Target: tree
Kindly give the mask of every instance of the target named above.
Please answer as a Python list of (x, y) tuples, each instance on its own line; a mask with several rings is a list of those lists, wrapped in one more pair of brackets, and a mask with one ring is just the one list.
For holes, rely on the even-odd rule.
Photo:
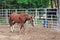
[(57, 8), (58, 6), (58, 0), (51, 0), (51, 8)]
[(49, 0), (33, 0), (35, 1), (31, 0), (17, 0), (17, 2), (20, 6), (21, 7), (22, 6), (24, 8), (45, 8), (49, 6)]
[[(7, 8), (12, 9), (13, 7), (13, 9), (26, 8), (46, 8), (50, 6), (53, 7), (51, 8), (57, 7), (57, 0), (0, 0), (0, 8)], [(49, 4), (50, 2), (51, 4), (52, 5)], [(54, 7), (54, 5), (55, 5), (55, 6)]]

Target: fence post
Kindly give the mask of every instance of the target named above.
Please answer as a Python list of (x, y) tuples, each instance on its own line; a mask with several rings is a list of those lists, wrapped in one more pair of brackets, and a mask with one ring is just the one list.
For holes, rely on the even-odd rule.
[(58, 4), (59, 4), (58, 11), (58, 29), (60, 29), (60, 0), (57, 1), (59, 1)]
[(15, 9), (16, 14), (17, 13), (17, 9)]
[(6, 24), (8, 24), (8, 9), (4, 9), (6, 10), (5, 13), (6, 20)]
[[(35, 15), (35, 21), (37, 25), (37, 15), (38, 17), (37, 13), (37, 9), (34, 11), (36, 12)], [(34, 24), (35, 24), (35, 23), (34, 22)]]
[(51, 27), (53, 27), (53, 15), (51, 15)]
[[(28, 10), (26, 8), (25, 13), (28, 14)], [(26, 25), (28, 25), (29, 24), (27, 20)]]
[(57, 27), (56, 25), (55, 28), (56, 30), (58, 28), (58, 8), (56, 12), (57, 14), (57, 25), (56, 23)]

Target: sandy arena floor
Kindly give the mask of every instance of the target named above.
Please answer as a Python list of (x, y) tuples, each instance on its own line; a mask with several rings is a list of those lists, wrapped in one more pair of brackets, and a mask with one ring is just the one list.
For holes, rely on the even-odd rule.
[(9, 26), (3, 25), (5, 26), (0, 25), (0, 40), (60, 40), (60, 31), (59, 31), (52, 29), (40, 27), (33, 27), (35, 28), (31, 27), (26, 27), (26, 29), (24, 33), (17, 32), (19, 31), (19, 27), (15, 27), (15, 29), (13, 33), (9, 31), (11, 30), (10, 29)]

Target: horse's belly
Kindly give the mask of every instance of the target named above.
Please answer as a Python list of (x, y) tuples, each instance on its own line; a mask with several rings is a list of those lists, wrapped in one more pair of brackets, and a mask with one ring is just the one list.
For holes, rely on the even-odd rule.
[(12, 20), (16, 23), (20, 23), (20, 21), (18, 20)]

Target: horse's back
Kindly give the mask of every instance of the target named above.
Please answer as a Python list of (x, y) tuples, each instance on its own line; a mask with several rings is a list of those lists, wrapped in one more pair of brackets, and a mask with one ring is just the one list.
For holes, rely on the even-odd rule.
[(13, 13), (10, 15), (10, 19), (8, 19), (16, 22), (20, 21), (19, 20), (19, 15), (15, 13)]
[(22, 14), (25, 18), (29, 19), (31, 16), (28, 14)]
[(20, 14), (12, 13), (10, 16), (10, 20), (11, 20), (17, 23), (25, 22), (25, 21), (28, 16), (28, 14)]

